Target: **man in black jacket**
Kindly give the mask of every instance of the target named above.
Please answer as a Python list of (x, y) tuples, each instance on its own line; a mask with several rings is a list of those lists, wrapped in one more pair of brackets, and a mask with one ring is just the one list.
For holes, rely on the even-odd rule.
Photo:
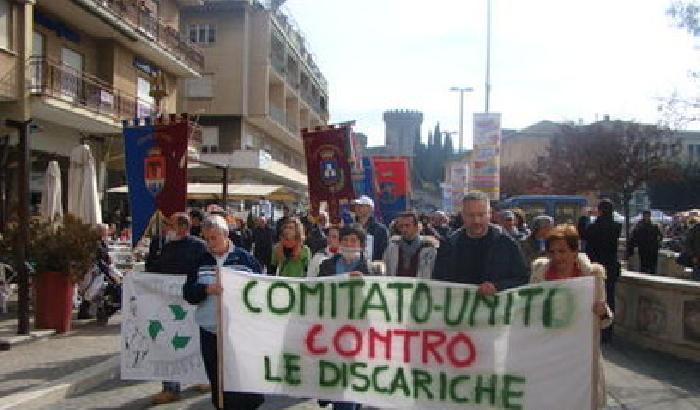
[[(207, 251), (205, 242), (199, 238), (190, 235), (191, 225), (189, 216), (185, 213), (174, 213), (165, 224), (165, 233), (166, 239), (156, 263), (151, 267), (150, 271), (174, 275), (189, 275), (197, 272), (201, 258)], [(151, 398), (155, 404), (162, 404), (179, 400), (180, 394), (180, 383), (171, 381), (163, 381), (163, 390)]]
[(389, 234), (386, 226), (376, 221), (373, 216), (374, 212), (374, 200), (364, 195), (352, 202), (355, 206), (356, 222), (360, 224), (365, 231), (368, 239), (372, 244), (372, 253), (371, 258), (366, 259), (373, 261), (378, 261), (383, 259), (383, 255), (388, 243)]
[(627, 258), (632, 256), (636, 247), (638, 250), (640, 265), (640, 271), (651, 274), (656, 274), (656, 270), (657, 266), (659, 249), (663, 238), (663, 235), (658, 225), (651, 221), (651, 213), (648, 209), (642, 212), (642, 218), (635, 226), (631, 234), (627, 246)]
[(528, 269), (518, 245), (513, 238), (503, 232), (498, 226), (490, 224), (491, 212), (488, 196), (480, 192), (471, 192), (464, 196), (462, 204), (462, 214), (464, 221), (464, 226), (453, 233), (448, 240), (448, 246), (449, 250), (438, 255), (438, 263), (433, 278), (454, 283), (473, 284), (479, 286), (479, 292), (488, 295), (528, 283), (529, 279)]
[[(611, 200), (605, 199), (598, 204), (598, 216), (594, 222), (586, 228), (585, 233), (582, 238), (586, 240), (586, 252), (592, 262), (596, 262), (604, 266), (606, 273), (606, 294), (607, 302), (613, 313), (615, 309), (615, 286), (620, 274), (621, 268), (618, 259), (618, 243), (621, 233), (622, 225), (614, 221), (613, 216), (614, 209)], [(612, 325), (602, 330), (602, 340), (606, 342), (610, 341), (612, 334)]]

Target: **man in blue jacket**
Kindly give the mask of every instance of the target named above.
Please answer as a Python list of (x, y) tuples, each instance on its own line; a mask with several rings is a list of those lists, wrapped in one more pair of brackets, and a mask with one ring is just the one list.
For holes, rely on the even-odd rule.
[(209, 218), (204, 222), (202, 230), (203, 237), (206, 242), (208, 251), (200, 259), (198, 271), (188, 274), (187, 280), (183, 288), (184, 297), (189, 303), (198, 305), (195, 315), (196, 322), (200, 327), (200, 346), (206, 373), (211, 385), (212, 401), (216, 409), (237, 410), (256, 410), (263, 402), (265, 397), (259, 394), (238, 392), (223, 392), (223, 403), (219, 403), (219, 389), (224, 389), (219, 384), (217, 368), (217, 298), (222, 294), (223, 289), (217, 281), (216, 273), (221, 267), (225, 267), (259, 274), (261, 270), (260, 264), (250, 253), (243, 249), (235, 246), (228, 237), (228, 225), (224, 218), (217, 215)]
[(529, 270), (525, 263), (521, 250), (515, 240), (501, 230), (498, 226), (490, 224), (491, 214), (489, 199), (483, 192), (469, 192), (462, 201), (462, 216), (464, 220), (464, 226), (449, 237), (447, 249), (438, 257), (439, 261), (434, 274), (434, 279), (457, 283), (478, 285), (480, 293), (489, 295), (507, 289), (526, 284), (529, 280)]

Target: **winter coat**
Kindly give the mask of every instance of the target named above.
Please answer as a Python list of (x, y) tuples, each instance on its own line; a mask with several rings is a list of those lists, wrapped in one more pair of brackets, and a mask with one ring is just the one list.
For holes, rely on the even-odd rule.
[(698, 258), (695, 264), (696, 266), (700, 265), (700, 222), (697, 222), (688, 232), (686, 236), (685, 243), (685, 249), (692, 261), (692, 258)]
[[(420, 244), (419, 250), (418, 265), (416, 272), (416, 278), (432, 279), (437, 253), (439, 246), (439, 241), (435, 238), (431, 236), (419, 236)], [(384, 254), (384, 261), (386, 268), (386, 276), (397, 276), (397, 272), (399, 265), (399, 250), (402, 239), (399, 235), (392, 237)]]
[[(343, 256), (339, 254), (337, 254), (330, 258), (325, 260), (321, 263), (318, 276), (323, 277), (336, 276), (336, 264), (338, 260)], [(357, 271), (361, 272), (364, 275), (370, 275), (370, 271), (366, 260), (363, 259), (357, 267)]]
[(388, 243), (389, 234), (386, 226), (378, 222), (372, 217), (370, 217), (365, 228), (367, 234), (373, 236), (373, 250), (372, 261), (379, 261), (383, 259), (383, 255)]
[(663, 236), (657, 224), (641, 221), (636, 225), (631, 234), (631, 238), (627, 246), (627, 252), (628, 256), (632, 255), (635, 247), (639, 248), (639, 254), (654, 254), (658, 252)]
[[(216, 297), (206, 293), (207, 286), (216, 282), (216, 270), (219, 265), (216, 258), (209, 252), (205, 252), (200, 258), (197, 271), (188, 273), (186, 281), (183, 287), (183, 295), (185, 300), (191, 304), (198, 305), (195, 314), (195, 320), (200, 327), (215, 334), (217, 329), (216, 314)], [(249, 253), (245, 250), (231, 244), (228, 252), (221, 266), (243, 271), (254, 273), (261, 273), (261, 268), (257, 260)]]
[[(585, 253), (579, 253), (577, 261), (577, 265), (583, 276), (593, 276), (596, 278), (595, 285), (595, 299), (601, 301), (606, 301), (605, 281), (605, 270), (603, 266), (597, 263), (592, 263)], [(532, 264), (532, 274), (530, 278), (530, 283), (539, 283), (545, 281), (545, 277), (546, 273), (549, 268), (550, 260), (547, 258), (538, 258)], [(600, 351), (598, 351), (598, 370), (599, 374), (598, 381), (598, 408), (604, 408), (606, 404), (606, 399), (604, 370)], [(613, 320), (613, 314), (606, 302), (607, 318), (600, 320), (600, 325), (601, 329), (610, 326)], [(595, 338), (590, 342), (598, 345), (599, 334), (596, 332), (593, 336)]]
[(606, 217), (601, 216), (596, 219), (595, 222), (588, 226), (583, 237), (586, 241), (586, 252), (591, 261), (602, 264), (606, 268), (608, 275), (611, 279), (616, 279), (615, 273), (611, 271), (611, 267), (618, 263), (618, 241), (621, 234), (622, 224), (613, 221), (612, 216)]
[[(529, 279), (529, 273), (520, 249), (515, 240), (503, 232), (498, 226), (490, 225), (485, 238), (487, 242), (487, 251), (484, 256), (486, 269), (486, 281), (493, 283), (499, 291), (516, 287), (528, 283)], [(434, 279), (457, 283), (462, 283), (479, 285), (477, 278), (468, 277), (464, 272), (464, 267), (469, 266), (470, 261), (464, 259), (463, 249), (468, 238), (464, 227), (453, 233), (448, 240), (449, 250), (443, 253), (441, 260), (434, 273)]]

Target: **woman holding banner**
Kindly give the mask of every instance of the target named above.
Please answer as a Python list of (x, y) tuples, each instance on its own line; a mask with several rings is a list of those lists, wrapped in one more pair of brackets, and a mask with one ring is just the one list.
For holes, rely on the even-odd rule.
[[(598, 317), (601, 329), (609, 326), (612, 322), (612, 312), (606, 302), (605, 281), (605, 269), (601, 264), (591, 263), (585, 253), (579, 253), (579, 245), (580, 239), (576, 229), (573, 225), (565, 224), (554, 227), (547, 237), (546, 242), (547, 257), (539, 258), (532, 262), (532, 274), (530, 280), (531, 284), (544, 281), (561, 280), (593, 275), (596, 279), (595, 293), (596, 299), (592, 306), (593, 314)], [(597, 395), (599, 408), (605, 407), (606, 396), (603, 369), (599, 355)], [(599, 335), (595, 334), (595, 344), (599, 339)]]
[(293, 277), (305, 277), (308, 269), (311, 256), (310, 248), (304, 244), (305, 240), (303, 225), (297, 218), (290, 217), (281, 224), (279, 241), (273, 248), (272, 260), (271, 264), (277, 267), (276, 272), (278, 276)]

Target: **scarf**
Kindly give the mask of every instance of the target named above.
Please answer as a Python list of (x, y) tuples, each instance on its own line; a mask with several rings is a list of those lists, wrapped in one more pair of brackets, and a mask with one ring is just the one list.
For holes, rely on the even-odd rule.
[(401, 258), (400, 262), (403, 269), (409, 269), (411, 265), (412, 259), (415, 253), (419, 251), (421, 243), (420, 236), (415, 236), (417, 237), (412, 240), (401, 239), (399, 246)]

